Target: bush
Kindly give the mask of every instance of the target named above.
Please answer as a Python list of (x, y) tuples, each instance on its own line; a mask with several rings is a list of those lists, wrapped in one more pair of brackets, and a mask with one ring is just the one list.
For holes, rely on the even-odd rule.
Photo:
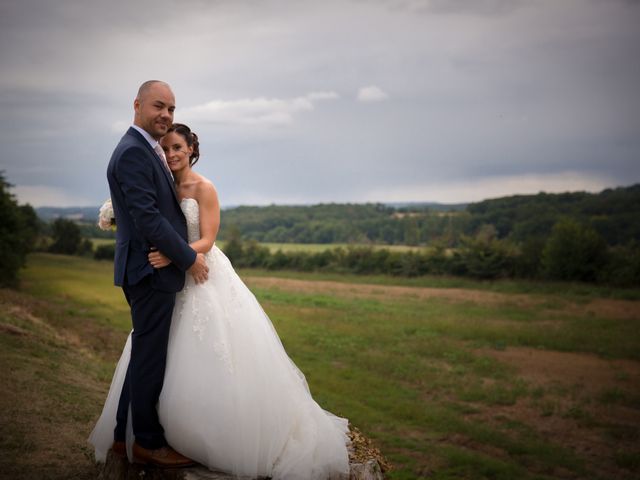
[(279, 249), (267, 259), (266, 264), (266, 268), (270, 270), (279, 270), (288, 268), (290, 263), (289, 258), (283, 251)]
[(4, 175), (0, 171), (0, 286), (16, 286), (18, 279), (19, 269), (24, 265), (26, 256), (31, 250), (36, 241), (39, 228), (38, 220), (32, 207), (28, 205), (19, 206), (13, 195), (9, 192), (10, 184), (5, 181)]
[(519, 255), (515, 259), (514, 272), (514, 276), (521, 278), (536, 278), (540, 275), (542, 256), (545, 246), (545, 239), (538, 237), (535, 237), (528, 239), (520, 245)]
[(84, 256), (91, 256), (93, 253), (93, 243), (88, 239), (83, 239), (79, 245), (77, 251), (75, 252), (79, 255)]
[[(238, 265), (242, 267), (257, 268), (262, 268), (266, 266), (268, 258), (270, 255), (270, 250), (266, 247), (260, 246), (256, 240), (250, 240), (242, 245), (240, 249), (241, 255), (241, 260)], [(239, 241), (239, 239), (235, 241)]]
[(401, 258), (400, 267), (401, 265), (400, 275), (409, 277), (413, 277), (423, 275), (427, 273), (428, 268), (424, 257), (418, 253), (411, 251), (401, 254)]
[(243, 248), (241, 236), (240, 231), (236, 228), (232, 227), (230, 231), (229, 236), (224, 246), (224, 252), (234, 266), (240, 267), (242, 259), (243, 253)]
[(640, 245), (636, 242), (631, 242), (627, 245), (614, 247), (610, 251), (607, 265), (603, 269), (600, 273), (598, 279), (603, 282), (616, 286), (627, 287), (640, 285)]
[(94, 252), (94, 259), (99, 260), (109, 260), (113, 261), (115, 256), (115, 244), (105, 244), (97, 247)]
[(547, 241), (540, 237), (535, 237), (518, 246), (506, 239), (498, 239), (496, 229), (487, 225), (479, 227), (475, 238), (462, 235), (459, 248), (450, 253), (442, 242), (425, 251), (396, 252), (384, 248), (376, 249), (369, 246), (355, 246), (332, 248), (319, 252), (284, 252), (280, 250), (273, 253), (253, 240), (243, 241), (238, 230), (234, 231), (225, 245), (225, 252), (236, 267), (265, 268), (270, 270), (327, 271), (361, 274), (381, 274), (410, 277), (420, 276), (428, 274), (465, 276), (482, 279), (512, 278), (536, 278), (542, 275), (561, 280), (602, 281), (616, 285), (636, 285), (640, 283), (640, 248), (635, 244), (625, 247), (616, 247), (609, 256), (606, 245), (602, 239), (591, 227), (578, 225), (570, 220), (558, 224)]
[(459, 268), (463, 267), (466, 274), (472, 277), (480, 279), (492, 279), (512, 276), (515, 255), (506, 242), (492, 238), (472, 238), (463, 236), (461, 240), (461, 245), (456, 259), (459, 264)]
[(78, 253), (81, 247), (82, 239), (80, 229), (77, 224), (70, 220), (59, 218), (52, 223), (52, 230), (53, 242), (49, 248), (49, 252), (71, 255)]
[(425, 254), (425, 261), (428, 268), (428, 273), (439, 275), (451, 273), (451, 265), (450, 258), (447, 254), (447, 250), (444, 244), (439, 242), (434, 244), (432, 248)]
[(342, 264), (347, 270), (356, 273), (363, 274), (380, 273), (385, 260), (385, 258), (388, 254), (388, 250), (380, 250), (381, 253), (377, 253), (370, 247), (353, 247), (349, 246), (344, 255)]
[(544, 274), (551, 279), (560, 280), (597, 281), (600, 272), (607, 262), (607, 246), (603, 238), (591, 227), (582, 225), (571, 219), (565, 219), (556, 223), (542, 253), (542, 265)]

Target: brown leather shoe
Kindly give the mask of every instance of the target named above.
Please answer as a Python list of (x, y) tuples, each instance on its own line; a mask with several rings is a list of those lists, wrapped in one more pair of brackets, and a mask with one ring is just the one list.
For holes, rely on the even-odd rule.
[(162, 447), (158, 449), (146, 449), (134, 442), (132, 450), (134, 462), (164, 468), (182, 468), (197, 465), (194, 461), (180, 454), (170, 447)]
[(126, 446), (125, 442), (121, 441), (114, 441), (113, 446), (112, 444), (111, 450), (118, 456), (123, 458), (127, 456), (126, 447)]

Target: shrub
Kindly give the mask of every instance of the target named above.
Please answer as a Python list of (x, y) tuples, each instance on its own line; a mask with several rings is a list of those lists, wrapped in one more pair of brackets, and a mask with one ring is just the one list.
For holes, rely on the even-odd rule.
[(283, 251), (279, 249), (267, 259), (266, 268), (270, 270), (277, 270), (284, 269), (288, 268), (290, 263), (289, 258)]
[(105, 244), (97, 247), (94, 252), (94, 259), (99, 260), (109, 260), (113, 261), (115, 254), (115, 244)]
[(537, 278), (540, 274), (543, 251), (545, 247), (545, 239), (538, 237), (533, 237), (523, 242), (520, 246), (519, 253), (515, 259), (514, 272), (514, 276), (522, 278)]
[(16, 286), (18, 279), (19, 269), (24, 265), (26, 256), (32, 249), (38, 233), (38, 222), (33, 208), (27, 205), (19, 206), (13, 195), (9, 191), (10, 186), (0, 171), (0, 286)]
[(610, 251), (607, 264), (599, 274), (598, 279), (602, 282), (617, 286), (625, 287), (636, 286), (640, 285), (640, 245), (636, 242), (631, 242), (624, 246), (613, 247)]
[(461, 239), (461, 246), (458, 252), (458, 257), (456, 260), (460, 263), (459, 267), (463, 266), (466, 274), (475, 278), (484, 279), (491, 279), (512, 276), (515, 255), (506, 242), (501, 240), (481, 238), (474, 239), (469, 237), (463, 236)]
[(243, 246), (240, 231), (236, 228), (231, 227), (229, 235), (224, 247), (224, 252), (234, 266), (241, 266), (240, 263), (242, 261), (243, 251)]
[(261, 268), (266, 266), (268, 262), (268, 258), (270, 255), (269, 249), (258, 244), (257, 240), (249, 240), (242, 245), (241, 252), (241, 261), (238, 266), (254, 268)]
[(451, 262), (450, 258), (447, 254), (447, 251), (444, 243), (438, 242), (432, 246), (432, 248), (424, 255), (426, 264), (428, 269), (428, 273), (435, 274), (447, 274), (451, 272)]
[(607, 262), (607, 247), (603, 238), (591, 227), (582, 225), (571, 219), (565, 219), (556, 223), (542, 253), (542, 265), (544, 274), (550, 279), (565, 280), (594, 281), (598, 278), (598, 274)]
[(77, 224), (70, 220), (59, 218), (52, 223), (52, 230), (53, 242), (49, 248), (49, 252), (72, 255), (75, 254), (80, 250), (82, 239), (80, 229)]
[(93, 244), (90, 240), (85, 238), (80, 243), (76, 252), (78, 255), (85, 256), (91, 256), (93, 253)]

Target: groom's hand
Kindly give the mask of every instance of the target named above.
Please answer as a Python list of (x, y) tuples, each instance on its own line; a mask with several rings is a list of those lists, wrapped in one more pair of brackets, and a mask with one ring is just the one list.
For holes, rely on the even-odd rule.
[(208, 273), (209, 269), (206, 263), (204, 255), (202, 253), (198, 253), (195, 261), (189, 269), (188, 272), (192, 275), (194, 279), (197, 284), (204, 283), (208, 278)]
[(171, 263), (171, 260), (160, 252), (156, 250), (152, 250), (148, 255), (148, 259), (150, 264), (156, 269), (163, 268), (167, 266)]

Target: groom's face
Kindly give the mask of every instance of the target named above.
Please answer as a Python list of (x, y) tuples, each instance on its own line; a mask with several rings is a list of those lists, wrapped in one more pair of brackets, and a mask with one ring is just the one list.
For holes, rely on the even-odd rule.
[(153, 138), (158, 139), (165, 135), (171, 124), (172, 126), (175, 107), (175, 99), (171, 89), (166, 85), (161, 83), (157, 83), (150, 86), (147, 91), (134, 101), (134, 123), (148, 132)]

